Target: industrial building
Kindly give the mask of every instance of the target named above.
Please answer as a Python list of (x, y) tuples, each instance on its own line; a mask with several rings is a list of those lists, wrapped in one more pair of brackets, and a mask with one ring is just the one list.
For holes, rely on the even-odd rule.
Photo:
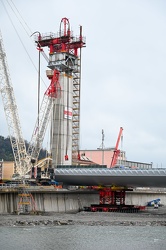
[(0, 180), (8, 180), (12, 179), (12, 177), (15, 171), (15, 162), (13, 161), (5, 161), (1, 160), (0, 163)]

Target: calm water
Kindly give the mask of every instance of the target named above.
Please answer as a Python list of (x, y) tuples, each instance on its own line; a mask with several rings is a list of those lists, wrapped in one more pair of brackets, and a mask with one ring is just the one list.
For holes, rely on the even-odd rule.
[(24, 228), (20, 227), (0, 227), (0, 249), (5, 250), (112, 250), (134, 250), (141, 249), (151, 250), (155, 249), (160, 250), (166, 250), (166, 227), (162, 227), (158, 226), (154, 227), (147, 226), (139, 227), (129, 226), (80, 226), (76, 226), (67, 226), (45, 227), (28, 227)]

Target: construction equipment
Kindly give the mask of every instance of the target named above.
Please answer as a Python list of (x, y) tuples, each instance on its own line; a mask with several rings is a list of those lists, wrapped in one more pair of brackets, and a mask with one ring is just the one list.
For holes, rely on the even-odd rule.
[(49, 119), (53, 103), (51, 100), (59, 95), (59, 72), (56, 70), (54, 70), (53, 75), (50, 79), (51, 79), (51, 83), (45, 93), (40, 110), (39, 116), (37, 120), (33, 134), (27, 152), (26, 149), (25, 142), (21, 131), (22, 131), (18, 114), (18, 110), (15, 98), (12, 84), (10, 78), (7, 62), (6, 56), (3, 44), (2, 36), (0, 33), (0, 90), (2, 97), (8, 127), (12, 149), (13, 151), (16, 167), (16, 173), (19, 174), (19, 178), (21, 177), (25, 177), (26, 174), (30, 173), (32, 167), (32, 163), (36, 163), (37, 161), (42, 144)]
[(7, 63), (6, 54), (4, 49), (2, 37), (1, 32), (0, 33), (0, 90), (2, 97), (3, 104), (9, 131), (10, 139), (14, 157), (16, 166), (16, 172), (23, 176), (28, 172), (29, 168), (28, 169), (27, 156), (25, 142), (23, 137), (19, 118), (18, 111), (15, 99), (13, 88), (11, 81)]
[(49, 77), (51, 80), (50, 86), (49, 86), (44, 95), (42, 103), (40, 109), (39, 117), (37, 119), (36, 123), (32, 136), (31, 140), (29, 144), (29, 147), (27, 151), (28, 156), (30, 156), (32, 161), (37, 164), (37, 160), (41, 149), (45, 134), (49, 120), (50, 116), (53, 106), (53, 98), (60, 98), (61, 92), (61, 90), (59, 82), (59, 71), (55, 70), (51, 73), (53, 73), (53, 75), (49, 75)]
[(154, 208), (158, 208), (159, 204), (160, 206), (161, 199), (159, 198), (152, 200), (148, 202), (147, 201), (147, 206), (151, 206), (149, 207), (154, 206)]
[(120, 140), (122, 136), (123, 129), (121, 126), (120, 129), (117, 141), (115, 147), (111, 163), (110, 168), (114, 167), (117, 163), (118, 158), (120, 154), (120, 150), (118, 149)]
[(99, 197), (100, 203), (98, 204), (91, 204), (90, 207), (84, 207), (84, 211), (97, 212), (118, 212), (135, 213), (140, 211), (145, 210), (145, 206), (126, 205), (125, 203), (125, 199), (126, 191), (132, 191), (132, 189), (128, 189), (121, 187), (102, 187), (98, 189), (99, 193)]
[[(71, 157), (69, 157), (68, 152), (75, 156), (76, 154), (79, 159), (79, 140), (80, 118), (80, 94), (81, 72), (81, 48), (85, 46), (84, 38), (82, 36), (82, 28), (80, 25), (80, 33), (79, 37), (73, 37), (72, 33), (70, 29), (70, 24), (68, 18), (62, 18), (60, 25), (60, 30), (58, 36), (52, 34), (43, 36), (39, 33), (36, 41), (38, 50), (43, 54), (43, 50), (42, 47), (48, 46), (50, 50), (49, 56), (48, 66), (51, 69), (46, 76), (52, 81), (45, 93), (37, 119), (37, 120), (27, 152), (24, 140), (22, 135), (20, 121), (19, 122), (18, 112), (13, 89), (10, 79), (5, 52), (1, 35), (0, 37), (0, 90), (2, 97), (5, 112), (9, 131), (10, 138), (16, 165), (16, 173), (23, 177), (31, 171), (31, 169), (37, 162), (38, 157), (48, 123), (52, 108), (54, 107), (53, 116), (53, 122), (58, 119), (58, 125), (55, 121), (55, 126), (51, 129), (58, 132), (58, 139), (59, 137), (59, 124), (62, 119), (62, 115), (60, 110), (57, 110), (57, 107), (63, 107), (63, 112), (66, 123), (64, 122), (66, 128), (65, 143), (64, 142), (64, 137), (62, 142), (57, 140), (56, 146), (65, 144), (65, 149), (62, 150), (61, 146), (55, 150), (52, 148), (53, 152), (57, 155), (57, 149), (64, 152), (65, 151), (64, 157), (66, 162), (70, 159), (69, 165), (72, 161)], [(64, 84), (63, 93), (63, 104), (61, 98), (61, 89), (60, 78), (63, 83), (64, 81), (64, 76), (67, 76), (67, 80)], [(59, 117), (54, 119), (55, 114), (58, 113)], [(59, 154), (59, 158), (63, 157), (61, 152)], [(78, 56), (78, 48), (80, 51), (80, 56)], [(55, 146), (56, 137), (53, 141)], [(71, 77), (72, 79), (72, 85), (71, 82)]]
[(52, 162), (54, 166), (61, 165), (70, 165), (75, 162), (80, 158), (79, 153), (79, 145), (80, 123), (80, 101), (81, 79), (81, 48), (85, 46), (85, 40), (82, 36), (82, 28), (80, 25), (80, 34), (78, 37), (74, 37), (70, 28), (69, 20), (66, 17), (61, 19), (58, 35), (54, 34), (55, 33), (45, 34), (38, 33), (34, 41), (39, 45), (41, 50), (44, 46), (49, 48), (49, 58), (48, 67), (52, 70), (56, 70), (60, 72), (60, 85), (62, 98), (56, 99), (54, 100), (52, 116), (51, 135), (51, 142)]

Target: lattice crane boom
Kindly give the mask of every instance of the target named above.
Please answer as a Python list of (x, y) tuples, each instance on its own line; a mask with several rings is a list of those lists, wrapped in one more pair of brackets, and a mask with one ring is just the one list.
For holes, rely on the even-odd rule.
[(35, 126), (30, 143), (29, 142), (29, 147), (27, 151), (27, 154), (31, 159), (32, 160), (36, 162), (37, 161), (44, 138), (47, 127), (49, 122), (50, 116), (53, 107), (54, 101), (53, 103), (53, 98), (60, 98), (61, 93), (61, 89), (59, 81), (59, 77), (60, 73), (58, 70), (53, 70), (55, 71), (51, 71), (51, 75), (49, 77), (51, 80), (50, 86), (47, 89), (44, 95), (40, 109), (39, 115), (36, 122)]
[(31, 159), (37, 161), (43, 141), (44, 137), (47, 127), (49, 119), (53, 104), (52, 99), (47, 97), (48, 96), (44, 96), (40, 110), (39, 119), (39, 125), (38, 122), (38, 118), (35, 125), (35, 126), (27, 152)]
[(27, 170), (27, 165), (26, 158), (27, 156), (25, 142), (22, 135), (20, 122), (18, 113), (18, 109), (16, 103), (13, 89), (8, 68), (7, 60), (2, 38), (1, 31), (0, 34), (0, 90), (2, 97), (3, 104), (9, 131), (10, 139), (13, 152), (15, 160), (16, 168), (16, 172), (23, 176), (26, 174)]

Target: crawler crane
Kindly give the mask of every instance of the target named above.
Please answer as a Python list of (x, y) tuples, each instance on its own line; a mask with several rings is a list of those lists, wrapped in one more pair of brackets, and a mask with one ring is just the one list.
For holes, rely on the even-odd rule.
[(32, 163), (37, 161), (42, 144), (49, 119), (53, 104), (52, 98), (58, 97), (59, 93), (59, 72), (55, 69), (51, 78), (51, 83), (44, 95), (40, 110), (39, 117), (37, 120), (34, 131), (32, 135), (31, 141), (30, 141), (28, 150), (26, 150), (25, 142), (22, 133), (18, 112), (12, 84), (11, 81), (7, 63), (6, 55), (4, 47), (1, 32), (0, 34), (0, 90), (4, 107), (10, 138), (12, 148), (14, 156), (16, 168), (16, 172), (21, 178), (25, 177), (25, 175), (30, 173), (32, 167)]

